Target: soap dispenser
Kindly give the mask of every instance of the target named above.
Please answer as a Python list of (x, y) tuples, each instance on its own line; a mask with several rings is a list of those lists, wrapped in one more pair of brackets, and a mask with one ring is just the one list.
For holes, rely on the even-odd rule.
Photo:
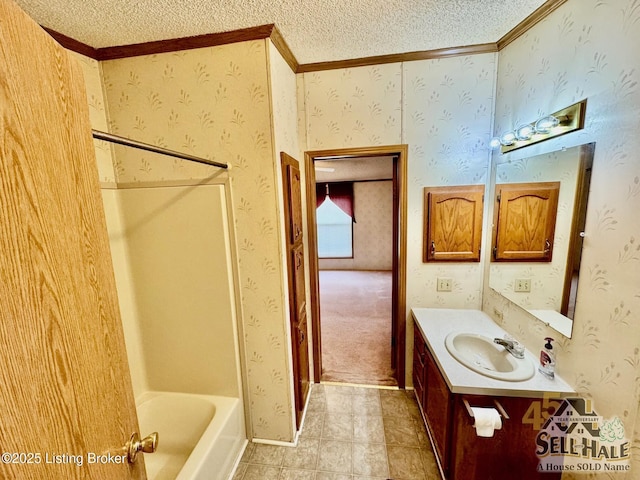
[(545, 340), (546, 343), (540, 353), (540, 364), (538, 370), (549, 379), (554, 379), (555, 364), (556, 366), (555, 357), (555, 353), (553, 352), (553, 348), (552, 343), (554, 339), (550, 337), (546, 337)]

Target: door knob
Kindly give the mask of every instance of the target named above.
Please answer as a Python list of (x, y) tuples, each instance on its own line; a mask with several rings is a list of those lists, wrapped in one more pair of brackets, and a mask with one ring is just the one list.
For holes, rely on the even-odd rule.
[(151, 453), (155, 452), (158, 444), (158, 433), (154, 432), (142, 439), (141, 440), (138, 432), (134, 432), (125, 446), (127, 453), (127, 458), (129, 463), (135, 463), (138, 452)]

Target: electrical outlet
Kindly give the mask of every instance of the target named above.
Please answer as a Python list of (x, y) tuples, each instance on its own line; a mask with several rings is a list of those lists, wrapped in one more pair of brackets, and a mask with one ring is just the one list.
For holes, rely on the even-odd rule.
[(531, 291), (531, 280), (529, 279), (516, 279), (514, 283), (514, 291), (517, 292), (522, 292), (526, 293)]
[(451, 292), (452, 290), (452, 279), (448, 278), (437, 278), (437, 291), (444, 292)]

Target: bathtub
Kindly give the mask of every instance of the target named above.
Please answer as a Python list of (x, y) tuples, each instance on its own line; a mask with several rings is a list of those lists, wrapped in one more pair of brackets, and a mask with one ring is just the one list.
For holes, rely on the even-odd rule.
[(167, 392), (151, 392), (142, 393), (136, 401), (139, 424), (143, 436), (157, 431), (159, 435), (158, 448), (154, 454), (145, 454), (144, 459), (149, 480), (226, 480), (230, 475), (247, 441), (244, 425), (244, 415), (240, 400), (236, 398)]

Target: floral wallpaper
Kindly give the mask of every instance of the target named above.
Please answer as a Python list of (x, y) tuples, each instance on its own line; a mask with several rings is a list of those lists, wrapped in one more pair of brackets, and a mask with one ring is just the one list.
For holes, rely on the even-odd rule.
[[(593, 398), (597, 413), (606, 418), (617, 416), (624, 422), (626, 437), (633, 440), (631, 472), (616, 474), (615, 478), (637, 478), (640, 467), (640, 331), (640, 231), (640, 139), (638, 132), (640, 112), (640, 3), (636, 0), (584, 0), (568, 2), (499, 53), (495, 134), (586, 98), (588, 102), (585, 129), (501, 157), (513, 160), (588, 142), (596, 142), (594, 162), (586, 223), (586, 230), (572, 339), (558, 338), (557, 370), (580, 394)], [(544, 336), (557, 334), (531, 318), (523, 311), (485, 287), (484, 309), (491, 315), (497, 309), (503, 312), (503, 326), (533, 350), (540, 350)], [(575, 478), (610, 478), (606, 473), (592, 473)], [(564, 473), (563, 478), (574, 478), (572, 474)]]
[[(89, 107), (90, 121), (93, 129), (101, 131), (108, 131), (108, 118), (102, 79), (102, 71), (101, 64), (97, 61), (71, 51), (69, 52), (80, 64), (83, 71), (86, 87), (87, 98)], [(100, 140), (94, 140), (99, 179), (103, 187), (115, 187), (115, 174), (113, 164), (113, 154), (111, 144)]]
[(293, 418), (290, 382), (289, 347), (285, 321), (284, 272), (280, 249), (280, 221), (278, 183), (272, 132), (272, 108), (267, 57), (268, 39), (216, 47), (106, 61), (102, 65), (110, 122), (110, 132), (229, 164), (228, 173), (219, 169), (123, 147), (116, 147), (115, 176), (119, 187), (166, 182), (176, 183), (210, 179), (230, 175), (239, 265), (247, 391), (253, 437), (290, 442), (293, 438)]
[[(487, 144), (491, 131), (495, 84), (496, 54), (477, 55), (344, 69), (304, 74), (305, 130), (308, 150), (408, 143), (408, 184), (407, 307), (480, 308), (482, 300), (481, 286), (483, 263), (422, 264), (423, 190), (426, 186), (484, 184), (488, 178), (489, 152)], [(411, 385), (412, 328), (409, 323), (407, 330), (407, 383)], [(453, 278), (453, 292), (436, 292), (436, 279), (439, 275)]]
[(319, 150), (329, 148), (340, 148), (358, 146), (392, 145), (400, 143), (401, 135), (402, 111), (401, 107), (402, 89), (401, 64), (392, 64), (334, 70), (304, 74), (306, 133), (308, 150)]
[(356, 221), (353, 225), (353, 249), (354, 257), (347, 259), (319, 259), (319, 269), (366, 270), (391, 270), (393, 257), (392, 242), (393, 190), (393, 185), (391, 181), (354, 182), (354, 204)]

